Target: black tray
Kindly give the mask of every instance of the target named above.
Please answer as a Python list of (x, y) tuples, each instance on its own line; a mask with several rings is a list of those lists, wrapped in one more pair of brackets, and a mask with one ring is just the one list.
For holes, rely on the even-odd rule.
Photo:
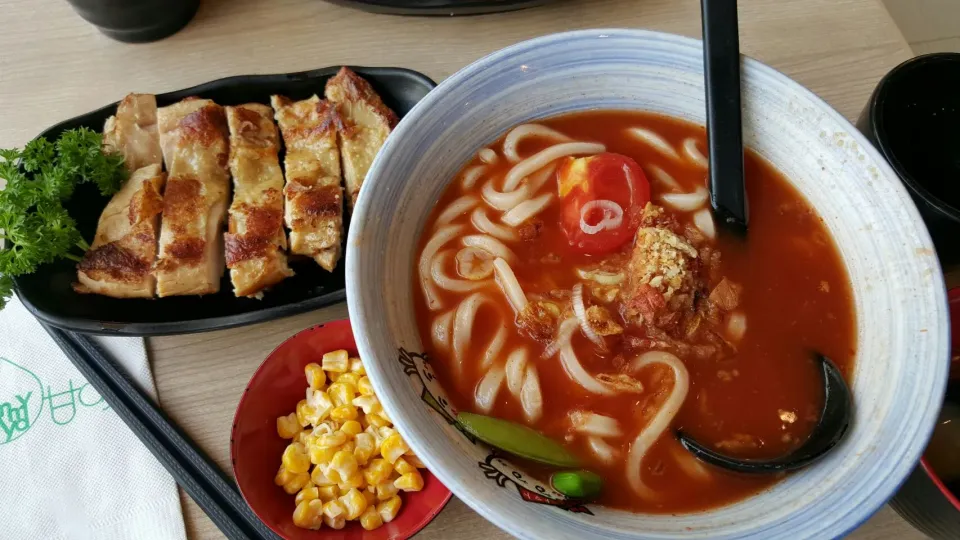
[(544, 4), (551, 0), (328, 0), (330, 2), (376, 13), (412, 16), (440, 16), (475, 15), (520, 10)]
[[(170, 297), (159, 299), (116, 299), (98, 295), (83, 295), (75, 293), (70, 285), (77, 280), (75, 264), (68, 260), (42, 266), (36, 273), (15, 278), (18, 299), (41, 321), (60, 328), (89, 333), (143, 336), (200, 332), (261, 322), (301, 313), (345, 300), (344, 259), (332, 274), (327, 272), (308, 259), (291, 260), (291, 266), (296, 274), (265, 293), (262, 300), (235, 297), (226, 271), (218, 294), (201, 297)], [(222, 105), (234, 105), (251, 102), (269, 103), (270, 94), (283, 94), (293, 99), (304, 99), (316, 93), (322, 96), (326, 81), (339, 70), (339, 66), (305, 72), (275, 75), (252, 75), (226, 78), (182, 90), (156, 95), (158, 106), (169, 105), (189, 96), (208, 98)], [(389, 107), (402, 117), (436, 85), (425, 75), (407, 69), (350, 67), (371, 83)], [(108, 201), (89, 183), (80, 186), (66, 206), (85, 239), (93, 239), (100, 213)], [(84, 126), (101, 132), (105, 119), (115, 113), (117, 102), (100, 109), (66, 121), (44, 131), (41, 135), (54, 140), (62, 131)]]

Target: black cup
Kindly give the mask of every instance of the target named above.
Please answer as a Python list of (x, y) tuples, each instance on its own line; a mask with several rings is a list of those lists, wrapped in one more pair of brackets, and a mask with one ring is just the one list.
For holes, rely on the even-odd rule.
[(937, 53), (916, 57), (897, 66), (881, 80), (857, 122), (857, 126), (883, 154), (910, 192), (930, 232), (942, 264), (948, 266), (960, 262), (960, 53)]
[(68, 0), (76, 12), (84, 19), (95, 26), (104, 34), (113, 39), (124, 42), (146, 42), (159, 40), (174, 34), (185, 26), (194, 16), (198, 8), (200, 0)]

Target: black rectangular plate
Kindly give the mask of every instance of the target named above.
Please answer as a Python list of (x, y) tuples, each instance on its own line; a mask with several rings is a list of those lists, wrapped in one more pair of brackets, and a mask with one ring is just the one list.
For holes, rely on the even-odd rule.
[[(289, 263), (296, 274), (265, 293), (262, 300), (235, 297), (227, 271), (223, 276), (219, 293), (205, 296), (168, 297), (160, 299), (118, 299), (92, 294), (82, 295), (73, 291), (72, 285), (76, 280), (76, 265), (68, 259), (42, 266), (36, 273), (15, 278), (18, 298), (38, 319), (60, 328), (88, 333), (139, 336), (179, 334), (216, 330), (267, 321), (316, 309), (343, 301), (345, 296), (344, 259), (340, 261), (334, 272), (326, 272), (309, 259), (293, 260)], [(236, 105), (253, 102), (269, 104), (270, 94), (282, 94), (296, 100), (323, 94), (326, 81), (339, 70), (338, 66), (291, 74), (239, 76), (221, 79), (182, 90), (156, 95), (158, 106), (166, 106), (189, 96), (208, 98), (221, 105)], [(402, 117), (436, 85), (432, 80), (417, 72), (399, 68), (350, 67), (370, 82), (389, 107)], [(108, 201), (89, 183), (80, 186), (66, 207), (85, 239), (92, 241), (100, 214)], [(97, 110), (61, 123), (39, 134), (53, 140), (64, 130), (83, 126), (100, 132), (107, 117), (115, 113), (117, 102)]]

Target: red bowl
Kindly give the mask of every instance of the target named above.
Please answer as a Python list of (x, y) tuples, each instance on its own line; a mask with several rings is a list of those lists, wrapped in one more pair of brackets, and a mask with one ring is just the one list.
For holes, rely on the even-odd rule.
[(282, 454), (288, 442), (277, 435), (276, 418), (294, 411), (297, 404), (304, 396), (307, 385), (303, 369), (309, 362), (319, 362), (323, 353), (345, 348), (353, 355), (357, 355), (357, 348), (348, 319), (305, 329), (285, 341), (266, 358), (248, 383), (236, 411), (231, 434), (231, 458), (237, 483), (246, 502), (264, 523), (282, 537), (291, 540), (399, 540), (411, 537), (433, 519), (453, 495), (436, 477), (424, 470), (424, 489), (419, 492), (401, 494), (403, 503), (397, 518), (374, 531), (366, 531), (356, 522), (349, 523), (342, 531), (325, 528), (315, 531), (300, 528), (293, 525), (294, 496), (287, 494), (272, 481), (279, 468)]

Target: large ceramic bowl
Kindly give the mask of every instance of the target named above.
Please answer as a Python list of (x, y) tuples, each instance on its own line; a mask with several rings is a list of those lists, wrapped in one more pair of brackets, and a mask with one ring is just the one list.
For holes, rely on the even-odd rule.
[(521, 473), (451, 427), (451, 411), (420, 352), (423, 348), (416, 326), (412, 293), (414, 260), (427, 215), (450, 180), (476, 151), (519, 123), (567, 112), (603, 108), (656, 111), (702, 124), (705, 120), (701, 43), (691, 39), (648, 31), (596, 30), (553, 35), (521, 43), (481, 59), (446, 80), (407, 115), (381, 151), (368, 176), (352, 221), (346, 257), (348, 303), (360, 350), (379, 396), (411, 446), (443, 483), (480, 514), (513, 535), (527, 539), (746, 538), (787, 539), (839, 537), (861, 524), (893, 494), (919, 459), (936, 418), (947, 379), (949, 334), (943, 280), (931, 240), (911, 199), (888, 164), (855, 128), (816, 96), (773, 69), (747, 58), (743, 64), (744, 135), (746, 144), (775, 165), (816, 208), (836, 242), (851, 279), (856, 312), (858, 351), (853, 381), (856, 403), (855, 424), (842, 444), (819, 463), (742, 502), (703, 513), (680, 515), (642, 515), (576, 504)]

